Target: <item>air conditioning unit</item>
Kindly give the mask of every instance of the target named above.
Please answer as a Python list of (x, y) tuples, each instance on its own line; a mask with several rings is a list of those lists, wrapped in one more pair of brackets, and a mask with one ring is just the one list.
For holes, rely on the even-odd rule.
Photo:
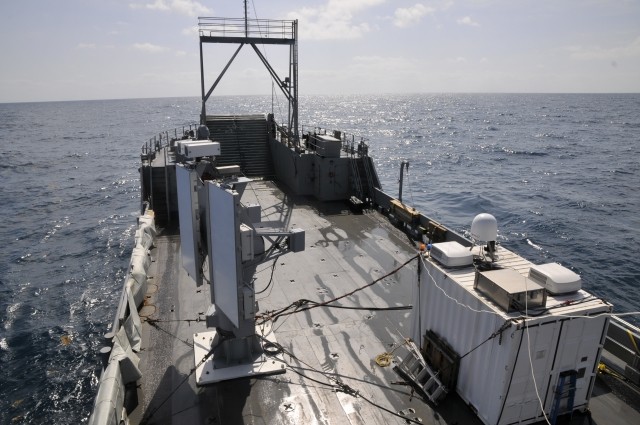
[(565, 267), (557, 263), (549, 263), (545, 264), (532, 266), (529, 271), (529, 278), (544, 287), (550, 293), (555, 295), (568, 293), (577, 291), (581, 289), (581, 279), (579, 275)]
[(432, 258), (445, 267), (449, 268), (454, 267), (463, 267), (473, 265), (473, 255), (469, 248), (464, 246), (458, 242), (454, 241), (449, 242), (433, 243), (430, 253), (431, 257)]

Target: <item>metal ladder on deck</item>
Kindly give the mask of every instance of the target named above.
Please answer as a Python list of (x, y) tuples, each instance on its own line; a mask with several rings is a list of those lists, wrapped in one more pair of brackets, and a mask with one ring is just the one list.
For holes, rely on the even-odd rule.
[(394, 371), (404, 378), (409, 380), (413, 387), (417, 389), (425, 397), (429, 399), (432, 403), (437, 404), (447, 393), (447, 387), (438, 379), (438, 372), (434, 372), (425, 361), (414, 342), (409, 342), (407, 345), (409, 350), (408, 354), (394, 367)]
[(364, 193), (363, 188), (361, 182), (361, 178), (358, 170), (357, 159), (352, 155), (349, 160), (351, 167), (352, 174), (353, 178), (353, 183), (356, 195), (359, 199), (364, 201), (363, 196), (364, 198)]

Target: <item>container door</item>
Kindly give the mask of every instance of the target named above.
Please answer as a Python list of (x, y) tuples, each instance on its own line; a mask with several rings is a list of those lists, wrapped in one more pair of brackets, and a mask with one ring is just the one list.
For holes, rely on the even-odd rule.
[[(507, 388), (507, 394), (502, 413), (499, 419), (499, 424), (508, 424), (521, 421), (532, 422), (539, 419), (541, 412), (540, 403), (537, 392), (544, 403), (549, 386), (550, 374), (557, 345), (560, 322), (549, 322), (544, 324), (532, 326), (522, 330), (523, 334), (514, 370)], [(538, 392), (534, 386), (534, 377)], [(545, 411), (549, 414), (549, 409), (545, 407)]]
[(600, 353), (604, 329), (607, 323), (607, 317), (597, 317), (599, 318), (567, 320), (563, 322), (560, 338), (560, 344), (553, 369), (555, 373), (552, 380), (553, 385), (549, 390), (548, 399), (555, 399), (554, 391), (559, 379), (560, 373), (568, 371), (575, 371), (577, 379), (573, 403), (574, 408), (586, 404), (590, 398), (591, 382), (595, 376)]

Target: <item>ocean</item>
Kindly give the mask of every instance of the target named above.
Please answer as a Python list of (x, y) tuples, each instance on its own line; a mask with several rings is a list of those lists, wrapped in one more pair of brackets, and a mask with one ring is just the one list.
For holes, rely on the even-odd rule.
[[(611, 302), (618, 313), (640, 311), (640, 292), (637, 285), (640, 263), (640, 94), (424, 94), (416, 95), (314, 96), (300, 97), (300, 124), (340, 129), (367, 138), (384, 190), (397, 195), (400, 164), (404, 159), (410, 163), (402, 200), (467, 236), (473, 216), (484, 211), (493, 214), (499, 223), (499, 243), (536, 263), (557, 261), (581, 275), (584, 288)], [(112, 320), (133, 245), (133, 237), (139, 206), (139, 154), (141, 145), (156, 134), (197, 121), (201, 105), (197, 97), (64, 102), (0, 104), (1, 200), (0, 243), (0, 423), (82, 423), (88, 420), (97, 386), (99, 366), (97, 352)], [(271, 112), (280, 117), (286, 106), (268, 97), (219, 97), (208, 103), (208, 111), (222, 113)], [(624, 317), (639, 326), (640, 315)]]

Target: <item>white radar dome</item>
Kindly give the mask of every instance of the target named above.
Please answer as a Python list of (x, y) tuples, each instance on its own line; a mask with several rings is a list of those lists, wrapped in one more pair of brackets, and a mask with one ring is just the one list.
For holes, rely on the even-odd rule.
[(481, 213), (474, 217), (471, 226), (471, 235), (472, 239), (478, 242), (482, 241), (484, 242), (497, 241), (497, 221), (493, 215), (486, 213)]

